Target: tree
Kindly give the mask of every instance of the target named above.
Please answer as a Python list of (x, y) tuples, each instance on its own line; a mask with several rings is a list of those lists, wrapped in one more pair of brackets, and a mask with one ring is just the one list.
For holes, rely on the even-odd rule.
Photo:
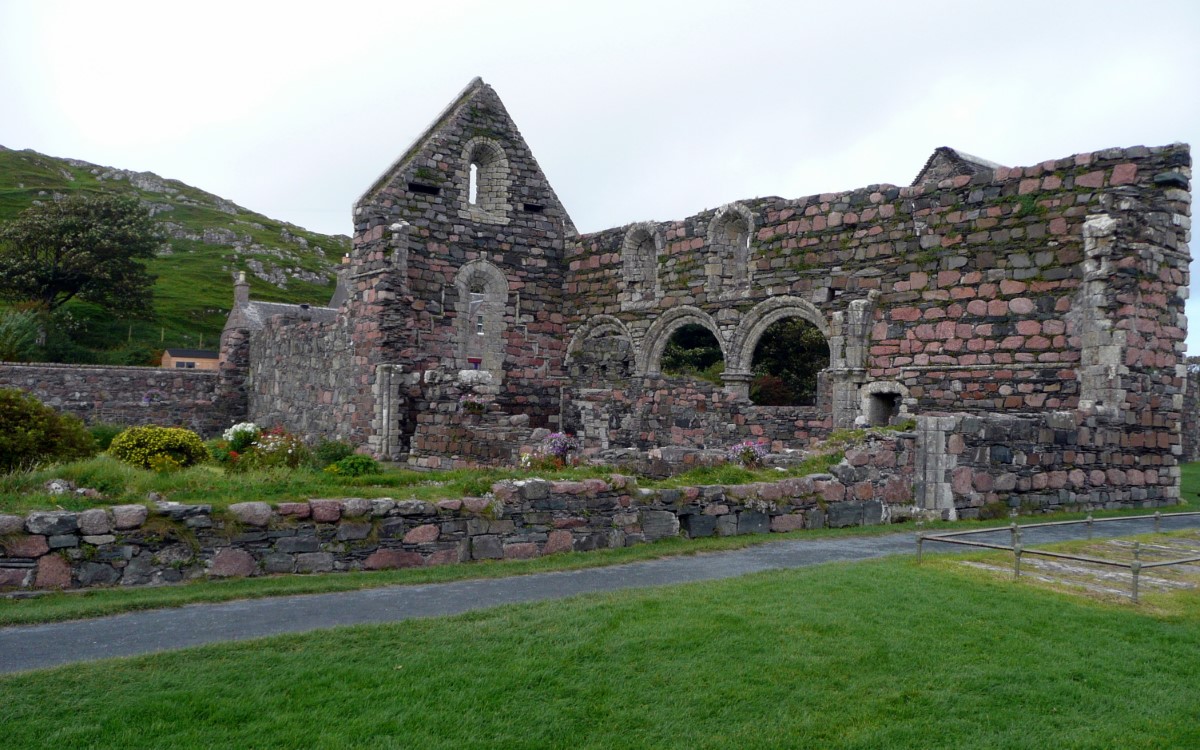
[(790, 318), (772, 324), (758, 341), (753, 356), (752, 371), (756, 377), (752, 394), (753, 403), (764, 405), (813, 404), (817, 395), (819, 373), (829, 366), (830, 356), (827, 342), (817, 327), (800, 318)]
[(50, 313), (75, 298), (98, 304), (118, 314), (137, 315), (150, 313), (154, 277), (147, 272), (143, 262), (153, 257), (162, 240), (150, 215), (134, 198), (72, 196), (63, 199), (34, 205), (0, 229), (0, 298), (15, 302), (31, 302)]

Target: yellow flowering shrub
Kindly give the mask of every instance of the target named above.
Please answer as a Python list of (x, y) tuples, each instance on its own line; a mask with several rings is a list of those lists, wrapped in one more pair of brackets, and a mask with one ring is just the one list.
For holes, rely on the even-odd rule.
[(113, 439), (108, 451), (114, 458), (138, 468), (162, 470), (173, 463), (184, 468), (207, 460), (208, 453), (199, 435), (187, 429), (152, 426), (131, 427)]

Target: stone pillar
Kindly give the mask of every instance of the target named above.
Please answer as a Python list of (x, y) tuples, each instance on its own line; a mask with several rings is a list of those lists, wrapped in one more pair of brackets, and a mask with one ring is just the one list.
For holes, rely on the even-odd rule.
[(750, 400), (750, 384), (753, 378), (752, 373), (746, 372), (730, 372), (726, 371), (721, 376), (725, 390), (740, 399)]

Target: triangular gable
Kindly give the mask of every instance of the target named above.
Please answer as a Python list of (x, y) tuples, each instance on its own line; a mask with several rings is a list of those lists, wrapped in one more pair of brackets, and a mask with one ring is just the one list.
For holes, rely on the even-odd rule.
[(1002, 167), (1002, 165), (944, 146), (935, 149), (911, 185), (916, 186), (932, 183), (934, 184), (954, 176), (979, 174), (986, 171), (992, 171)]
[(505, 132), (500, 135), (510, 152), (510, 158), (519, 157), (527, 166), (524, 177), (534, 191), (533, 199), (563, 218), (567, 235), (574, 235), (576, 231), (568, 213), (534, 158), (532, 152), (495, 91), (477, 76), (466, 86), (401, 155), (356, 201), (355, 207), (366, 204), (391, 185), (401, 182), (424, 182), (423, 174), (429, 171), (427, 164), (435, 153), (441, 153), (445, 159), (458, 159), (460, 155), (450, 140), (465, 141), (477, 130), (471, 121), (472, 109), (486, 110), (494, 119), (503, 122)]

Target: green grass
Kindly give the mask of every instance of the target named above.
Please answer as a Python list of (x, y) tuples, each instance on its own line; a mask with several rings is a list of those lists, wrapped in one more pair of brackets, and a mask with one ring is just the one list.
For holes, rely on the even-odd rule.
[(730, 580), (585, 597), (384, 626), (346, 628), (0, 677), (6, 747), (516, 748), (1179, 748), (1200, 746), (1194, 690), (1200, 679), (1200, 607), (1193, 605), (1183, 617), (1159, 618), (1004, 582), (979, 580), (899, 559), (751, 575)]
[[(221, 509), (234, 502), (261, 501), (273, 503), (305, 500), (316, 497), (387, 497), (436, 501), (442, 499), (485, 495), (498, 480), (540, 477), (552, 480), (608, 479), (620, 470), (604, 466), (579, 466), (547, 472), (533, 472), (521, 469), (485, 468), (422, 472), (392, 467), (379, 474), (348, 478), (314, 470), (277, 470), (227, 474), (219, 467), (208, 463), (173, 473), (160, 474), (127, 466), (103, 454), (91, 459), (33, 471), (0, 476), (0, 513), (18, 513), (58, 507), (68, 510), (81, 510), (98, 506), (144, 502), (148, 492), (155, 492), (175, 502), (209, 504)], [(842, 459), (840, 453), (815, 457), (786, 471), (767, 468), (752, 470), (728, 464), (693, 469), (665, 480), (638, 480), (639, 487), (660, 488), (772, 481), (785, 477), (822, 472)], [(52, 496), (44, 491), (45, 482), (57, 478), (69, 479), (78, 486), (99, 490), (104, 497), (95, 499), (72, 496)]]

